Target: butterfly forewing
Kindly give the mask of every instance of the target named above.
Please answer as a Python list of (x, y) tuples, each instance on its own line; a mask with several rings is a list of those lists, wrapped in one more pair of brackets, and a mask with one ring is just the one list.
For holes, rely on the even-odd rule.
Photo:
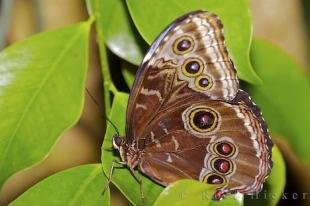
[(193, 93), (202, 94), (205, 98), (229, 100), (233, 99), (238, 89), (238, 81), (235, 70), (224, 43), (224, 39), (222, 31), (222, 25), (218, 17), (208, 12), (202, 12), (196, 11), (181, 17), (174, 22), (156, 39), (143, 61), (137, 73), (137, 76), (130, 96), (127, 113), (127, 135), (131, 137), (137, 137), (143, 128), (142, 124), (146, 124), (150, 121), (165, 102), (174, 103), (183, 98), (190, 98)]

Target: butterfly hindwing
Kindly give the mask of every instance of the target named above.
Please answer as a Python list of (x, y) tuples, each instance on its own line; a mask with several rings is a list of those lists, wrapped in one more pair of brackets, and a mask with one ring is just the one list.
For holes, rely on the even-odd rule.
[[(181, 107), (171, 108), (164, 113), (160, 113), (145, 129), (145, 133), (141, 136), (145, 145), (145, 154), (141, 160), (140, 167), (141, 171), (163, 185), (167, 185), (171, 182), (183, 178), (199, 179), (200, 181), (208, 183), (222, 183), (225, 185), (221, 189), (222, 194), (236, 191), (246, 193), (252, 193), (260, 191), (264, 180), (270, 171), (271, 159), (270, 161), (271, 145), (270, 140), (268, 135), (261, 125), (264, 123), (260, 116), (259, 109), (254, 105), (247, 104), (248, 98), (247, 94), (240, 90), (235, 100), (230, 103), (226, 102), (210, 100), (198, 100), (187, 103), (184, 102)], [(251, 105), (254, 109), (250, 108)]]

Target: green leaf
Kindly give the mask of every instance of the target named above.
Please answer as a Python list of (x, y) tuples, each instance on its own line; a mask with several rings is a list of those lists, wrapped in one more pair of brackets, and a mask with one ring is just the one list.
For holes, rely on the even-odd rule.
[(153, 206), (163, 206), (167, 205), (174, 206), (197, 205), (204, 205), (208, 206), (215, 205), (219, 206), (232, 205), (240, 206), (244, 204), (242, 204), (243, 199), (242, 197), (239, 203), (231, 194), (220, 201), (216, 201), (212, 200), (212, 198), (217, 186), (204, 184), (198, 181), (185, 179), (174, 182), (167, 187), (165, 189), (160, 195)]
[(125, 62), (123, 62), (122, 65), (122, 74), (126, 83), (129, 88), (131, 88), (134, 82), (135, 78), (135, 74), (137, 70), (137, 67), (134, 65), (129, 64)]
[(227, 195), (223, 200), (219, 201), (211, 201), (209, 205), (207, 206), (242, 206), (244, 205), (243, 201), (244, 203), (244, 195), (240, 193), (233, 195)]
[(202, 0), (179, 0), (163, 1), (141, 0), (126, 0), (131, 15), (138, 30), (144, 39), (149, 43), (154, 42), (155, 37), (159, 35), (161, 31), (175, 19), (180, 16), (190, 11), (197, 10), (206, 10), (214, 13), (218, 15), (224, 24), (224, 34), (231, 57), (233, 59), (239, 73), (240, 78), (251, 83), (259, 84), (261, 81), (252, 68), (249, 58), (249, 53), (252, 33), (251, 20), (249, 7), (250, 7), (248, 0), (225, 0), (225, 2), (216, 0), (200, 1)]
[(208, 205), (212, 201), (212, 197), (216, 189), (216, 186), (213, 186), (202, 183), (197, 181), (191, 180), (180, 180), (171, 184), (167, 187), (165, 189), (160, 195), (156, 201), (154, 205), (157, 206), (172, 205), (170, 206), (201, 205)]
[[(142, 205), (141, 198), (140, 184), (134, 177), (128, 168), (122, 165), (120, 169), (118, 164), (114, 164), (115, 168), (113, 172), (112, 181), (120, 190), (132, 204), (137, 205)], [(110, 119), (117, 127), (121, 135), (123, 135), (125, 130), (126, 107), (128, 98), (128, 94), (119, 92), (115, 94), (115, 95), (111, 111)], [(114, 128), (109, 123), (105, 136), (102, 151), (102, 162), (103, 168), (107, 176), (109, 177), (113, 161), (120, 161), (118, 152), (112, 152), (108, 150), (112, 147), (112, 136), (116, 133)], [(142, 190), (145, 198), (143, 202), (145, 206), (146, 205), (152, 205), (162, 190), (162, 187), (158, 185), (149, 179), (141, 175), (142, 181)]]
[(61, 205), (109, 205), (110, 201), (110, 194), (108, 190), (107, 190), (102, 194), (105, 187), (108, 183), (106, 178), (103, 173), (102, 168), (100, 164), (94, 164), (90, 165), (85, 165), (72, 168), (55, 174), (49, 177), (35, 185), (28, 190), (15, 200), (11, 205), (16, 206), (26, 206), (30, 205), (34, 206), (49, 205), (49, 206), (54, 205), (56, 206)]
[(273, 167), (270, 175), (267, 180), (261, 193), (260, 193), (256, 195), (248, 196), (245, 200), (245, 204), (248, 205), (258, 206), (262, 205), (269, 206), (276, 206), (278, 203), (281, 197), (285, 187), (286, 181), (286, 172), (285, 163), (280, 151), (277, 146), (274, 146), (272, 151), (272, 155)]
[(88, 41), (90, 22), (85, 22), (54, 31), (39, 34), (29, 38), (6, 49), (0, 53), (0, 149), (1, 153), (0, 158), (0, 187), (10, 175), (43, 159), (57, 139), (65, 130), (73, 125), (78, 119), (82, 109), (84, 98), (84, 90), (88, 53)]
[(302, 68), (288, 55), (278, 48), (263, 40), (254, 39), (251, 54), (251, 58), (255, 69), (262, 79), (264, 83), (263, 85), (255, 87), (250, 87), (250, 92), (255, 100), (261, 108), (271, 131), (285, 137), (299, 157), (304, 163), (310, 163), (310, 137), (310, 129), (309, 125), (310, 119), (310, 111), (309, 107), (310, 103), (310, 90), (309, 77), (304, 73)]
[(268, 205), (272, 206), (276, 206), (278, 203), (281, 197), (285, 187), (286, 181), (286, 172), (285, 163), (280, 151), (278, 147), (274, 146), (272, 152), (273, 167), (270, 175), (267, 180), (267, 194), (273, 195), (269, 198)]
[(122, 68), (122, 74), (126, 83), (129, 88), (131, 88), (131, 86), (133, 85), (134, 79), (134, 75), (130, 72), (131, 71), (125, 68)]
[[(144, 54), (146, 50), (146, 45), (144, 41), (136, 30), (132, 22), (127, 9), (124, 1), (120, 0), (91, 0), (89, 3), (91, 4), (95, 14), (96, 18), (97, 27), (96, 27), (98, 34), (99, 44), (105, 43), (111, 51), (120, 57), (133, 64), (139, 65), (142, 60)], [(103, 37), (104, 41), (99, 41)]]

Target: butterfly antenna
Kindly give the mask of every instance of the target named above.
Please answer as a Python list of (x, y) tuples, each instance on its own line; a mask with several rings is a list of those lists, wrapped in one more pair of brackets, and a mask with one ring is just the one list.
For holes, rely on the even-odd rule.
[(97, 100), (96, 99), (91, 93), (86, 86), (86, 91), (87, 93), (97, 106), (100, 110), (101, 110), (100, 106)]
[[(103, 120), (104, 119), (112, 125), (118, 136), (120, 136), (119, 130), (118, 129), (114, 123), (107, 117), (103, 115), (102, 116)], [(99, 104), (95, 97), (94, 97), (88, 89), (86, 86), (86, 91), (87, 93), (97, 106), (100, 110), (101, 109)]]
[(120, 136), (119, 130), (118, 129), (114, 123), (108, 118), (106, 118), (107, 122), (108, 122), (112, 125), (118, 136)]

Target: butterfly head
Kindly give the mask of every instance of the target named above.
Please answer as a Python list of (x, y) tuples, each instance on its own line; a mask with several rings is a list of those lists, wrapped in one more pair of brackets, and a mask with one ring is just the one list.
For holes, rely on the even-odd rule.
[(125, 139), (121, 137), (117, 134), (114, 134), (112, 138), (112, 140), (113, 148), (119, 151), (122, 161), (125, 162), (125, 158), (126, 160), (125, 155), (124, 146), (126, 145), (125, 140)]
[(131, 168), (135, 168), (138, 165), (140, 157), (140, 152), (136, 149), (135, 145), (137, 144), (128, 142), (127, 143), (126, 138), (121, 137), (117, 134), (115, 134), (112, 139), (114, 149), (116, 149), (119, 151), (120, 155), (121, 158), (124, 163), (126, 163), (127, 166)]
[(124, 139), (122, 138), (117, 134), (114, 134), (112, 140), (114, 150), (115, 149), (120, 150), (120, 147), (124, 145), (125, 143)]

